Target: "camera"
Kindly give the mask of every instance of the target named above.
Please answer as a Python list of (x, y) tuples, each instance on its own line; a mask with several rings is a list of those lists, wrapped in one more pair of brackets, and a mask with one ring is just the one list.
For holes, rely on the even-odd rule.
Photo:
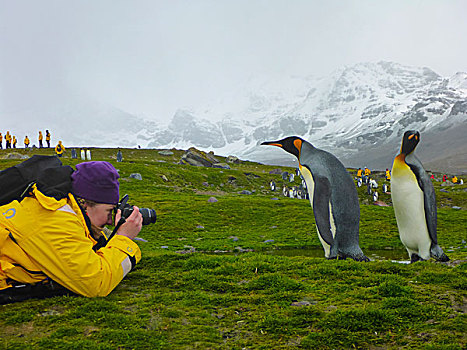
[[(128, 204), (129, 195), (128, 197), (127, 193), (121, 200), (118, 204), (115, 210), (115, 213), (119, 208), (121, 211), (121, 217), (125, 219), (129, 217), (133, 211), (134, 210), (133, 205)], [(142, 215), (143, 221), (142, 225), (146, 225), (155, 223), (157, 219), (156, 212), (154, 209), (144, 208), (139, 208), (139, 211)]]

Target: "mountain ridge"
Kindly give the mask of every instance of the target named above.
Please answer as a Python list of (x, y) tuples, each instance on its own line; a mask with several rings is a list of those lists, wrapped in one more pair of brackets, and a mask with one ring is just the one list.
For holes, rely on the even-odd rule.
[[(459, 72), (448, 78), (443, 77), (427, 67), (411, 67), (392, 62), (381, 61), (374, 63), (362, 63), (340, 68), (326, 77), (300, 76), (260, 79), (252, 79), (229, 96), (221, 96), (209, 106), (198, 106), (177, 110), (169, 123), (162, 123), (135, 115), (114, 107), (105, 105), (88, 97), (80, 96), (67, 105), (48, 105), (39, 109), (51, 125), (53, 136), (58, 135), (67, 144), (119, 147), (174, 148), (186, 149), (192, 146), (224, 155), (232, 154), (239, 157), (265, 163), (290, 161), (283, 152), (258, 146), (264, 140), (273, 140), (292, 135), (300, 136), (319, 148), (332, 152), (347, 166), (364, 166), (383, 169), (391, 166), (393, 157), (398, 151), (403, 131), (414, 128), (421, 132), (422, 140), (419, 146), (423, 161), (439, 169), (445, 166), (456, 171), (467, 173), (467, 163), (461, 154), (467, 138), (458, 132), (467, 122), (467, 73)], [(41, 114), (32, 108), (11, 113), (12, 120), (29, 119), (32, 114)], [(423, 151), (424, 143), (431, 145), (428, 152)], [(63, 116), (67, 116), (67, 123), (62, 123)], [(38, 121), (33, 126), (41, 126)]]

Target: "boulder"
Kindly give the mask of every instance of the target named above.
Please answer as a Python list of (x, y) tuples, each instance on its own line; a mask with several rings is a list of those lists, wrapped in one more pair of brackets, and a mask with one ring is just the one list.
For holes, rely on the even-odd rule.
[(240, 164), (241, 162), (239, 158), (235, 156), (229, 155), (227, 158), (227, 162), (230, 163)]
[(282, 173), (282, 170), (279, 168), (275, 168), (277, 169), (274, 169), (270, 171), (269, 170), (269, 174), (273, 174), (277, 175)]
[(205, 153), (205, 154), (209, 161), (210, 160), (213, 164), (218, 163), (219, 163), (219, 161), (215, 156), (213, 151), (211, 151), (207, 153), (203, 152), (201, 153)]
[(7, 159), (17, 159), (21, 160), (24, 159), (28, 159), (29, 157), (29, 156), (14, 152), (15, 153), (10, 153), (4, 158)]
[(128, 177), (133, 178), (138, 180), (142, 180), (142, 175), (139, 173), (133, 173)]
[(215, 168), (230, 169), (230, 166), (228, 164), (224, 163), (215, 163), (217, 164), (213, 164), (214, 169)]
[(180, 161), (181, 164), (189, 164), (195, 166), (197, 166), (212, 167), (214, 163), (219, 163), (216, 158), (212, 155), (202, 151), (197, 150), (196, 148), (192, 147), (184, 153)]
[(168, 150), (161, 150), (163, 151), (159, 151), (158, 154), (165, 156), (170, 156), (174, 154), (172, 151)]

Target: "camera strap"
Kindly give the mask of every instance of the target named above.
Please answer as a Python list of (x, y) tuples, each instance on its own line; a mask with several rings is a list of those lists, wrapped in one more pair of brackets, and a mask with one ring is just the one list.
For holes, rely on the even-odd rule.
[(118, 230), (121, 226), (123, 224), (126, 222), (126, 219), (122, 217), (121, 217), (111, 234), (109, 236), (107, 240), (103, 246), (105, 246), (110, 240), (116, 234)]

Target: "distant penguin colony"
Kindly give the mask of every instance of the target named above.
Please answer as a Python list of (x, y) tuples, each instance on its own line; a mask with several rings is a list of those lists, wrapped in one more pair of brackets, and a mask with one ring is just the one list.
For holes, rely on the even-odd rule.
[(431, 257), (439, 261), (448, 261), (449, 259), (438, 244), (437, 237), (437, 211), (434, 187), (429, 177), (418, 158), (415, 156), (414, 151), (420, 140), (420, 135), (418, 131), (406, 131), (403, 136), (400, 154), (395, 157), (393, 164), (391, 175), (391, 195), (401, 241), (407, 249), (411, 262), (422, 260), (427, 260)]
[(353, 180), (341, 162), (333, 155), (328, 152), (319, 149), (299, 137), (294, 136), (275, 141), (262, 142), (262, 145), (270, 145), (280, 147), (297, 157), (300, 171), (306, 183), (309, 198), (312, 206), (318, 232), (318, 236), (323, 246), (326, 258), (351, 258), (357, 261), (369, 261), (362, 251), (359, 245), (359, 229), (360, 209), (357, 191)]

